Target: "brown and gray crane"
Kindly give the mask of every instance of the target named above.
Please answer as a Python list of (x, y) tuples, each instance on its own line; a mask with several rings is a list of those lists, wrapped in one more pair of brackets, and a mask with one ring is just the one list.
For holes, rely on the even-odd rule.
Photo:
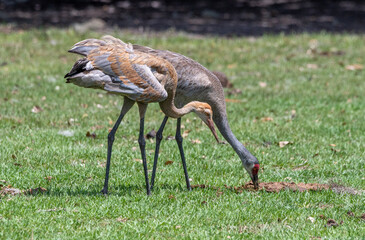
[[(191, 101), (203, 101), (207, 103), (212, 107), (213, 113), (213, 120), (220, 132), (236, 152), (249, 175), (253, 183), (255, 188), (258, 188), (258, 171), (260, 166), (256, 157), (252, 155), (236, 137), (231, 130), (228, 122), (223, 88), (217, 77), (211, 72), (197, 62), (183, 55), (165, 50), (156, 50), (148, 47), (137, 45), (133, 45), (135, 50), (147, 53), (164, 59), (170, 62), (174, 67), (178, 75), (178, 80), (175, 98), (175, 103), (177, 107), (182, 106)], [(151, 188), (153, 188), (156, 170), (159, 149), (164, 127), (169, 116), (166, 116), (163, 121), (156, 135), (156, 148), (151, 183)], [(180, 130), (181, 118), (178, 118), (177, 123), (176, 139), (178, 143), (184, 168), (186, 168), (185, 163), (185, 157), (182, 148), (182, 139), (180, 135)], [(190, 183), (187, 174), (185, 174), (187, 187), (190, 191)]]
[[(154, 102), (158, 102), (163, 113), (168, 117), (181, 119), (182, 116), (191, 112), (196, 113), (211, 130), (216, 137), (212, 116), (212, 110), (209, 104), (199, 101), (192, 101), (179, 108), (175, 107), (174, 101), (178, 78), (175, 69), (169, 62), (162, 58), (151, 54), (135, 50), (131, 44), (126, 44), (120, 40), (107, 35), (101, 39), (87, 39), (77, 43), (68, 51), (85, 56), (76, 62), (70, 71), (65, 76), (67, 83), (73, 83), (81, 87), (101, 89), (116, 94), (124, 96), (124, 102), (119, 116), (108, 136), (108, 142), (106, 172), (104, 187), (101, 193), (108, 194), (108, 185), (112, 147), (114, 140), (115, 134), (124, 116), (130, 110), (136, 101), (139, 108), (140, 119), (139, 144), (141, 152), (144, 170), (147, 194), (149, 195), (150, 191), (145, 149), (144, 128), (144, 118), (148, 103)], [(186, 164), (184, 164), (185, 175), (187, 176)]]

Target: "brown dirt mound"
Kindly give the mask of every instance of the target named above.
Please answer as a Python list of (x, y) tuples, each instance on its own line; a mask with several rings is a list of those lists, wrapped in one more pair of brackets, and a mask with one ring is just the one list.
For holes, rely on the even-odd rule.
[[(330, 186), (325, 184), (310, 183), (278, 182), (261, 182), (259, 185), (259, 189), (254, 189), (253, 183), (249, 182), (244, 185), (236, 187), (237, 186), (233, 187), (225, 185), (226, 190), (227, 189), (231, 189), (237, 192), (241, 192), (245, 190), (252, 191), (265, 190), (263, 191), (270, 192), (279, 192), (288, 189), (294, 191), (298, 191), (300, 192), (312, 190), (313, 191), (325, 190), (330, 189)], [(209, 188), (214, 189), (216, 190), (220, 188), (212, 186), (213, 187), (202, 184), (200, 185), (193, 185), (190, 187), (195, 188)]]
[[(301, 192), (311, 190), (316, 191), (329, 189), (330, 187), (331, 186), (325, 184), (309, 183), (279, 182), (261, 182), (259, 186), (259, 190), (264, 190), (268, 192), (279, 192), (288, 189), (293, 191), (297, 191)], [(251, 190), (255, 190), (253, 184), (250, 182), (241, 187), (244, 189)]]

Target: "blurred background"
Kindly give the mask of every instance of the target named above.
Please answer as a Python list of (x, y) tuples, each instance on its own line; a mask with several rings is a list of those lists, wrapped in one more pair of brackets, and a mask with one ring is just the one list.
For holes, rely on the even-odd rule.
[(359, 0), (239, 0), (213, 1), (204, 0), (164, 1), (159, 0), (151, 1), (142, 0), (138, 1), (94, 0), (72, 0), (60, 1), (38, 0), (0, 0), (0, 23), (7, 23), (10, 28), (25, 28), (54, 26), (59, 27), (75, 27), (78, 31), (99, 30), (117, 27), (139, 32), (164, 31), (171, 29), (197, 34), (209, 34), (225, 36), (243, 36), (247, 35), (258, 36), (267, 33), (283, 33), (318, 32), (322, 31), (337, 32), (364, 33), (365, 27), (365, 1)]

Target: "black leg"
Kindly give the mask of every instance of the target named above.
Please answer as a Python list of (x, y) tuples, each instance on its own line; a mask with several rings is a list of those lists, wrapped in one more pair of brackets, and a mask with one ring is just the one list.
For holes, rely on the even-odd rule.
[(191, 188), (189, 178), (186, 165), (184, 153), (183, 148), (182, 142), (183, 144), (183, 139), (181, 135), (181, 118), (178, 118), (177, 121), (177, 126), (175, 138), (177, 142), (179, 149), (181, 157), (184, 170), (185, 177), (187, 188), (190, 192)]
[(143, 165), (145, 177), (146, 185), (147, 195), (150, 195), (150, 191), (148, 173), (147, 164), (146, 159), (145, 146), (144, 129), (144, 118), (141, 118), (140, 121), (140, 129), (139, 138), (138, 140), (142, 156)]
[(158, 158), (160, 146), (160, 143), (163, 137), (162, 134), (166, 123), (169, 117), (165, 116), (161, 125), (156, 135), (156, 145), (154, 158), (154, 162), (152, 174), (151, 183), (151, 189), (153, 189), (154, 184), (155, 176), (157, 165)]
[(130, 100), (125, 98), (124, 102), (120, 115), (117, 120), (112, 129), (108, 135), (108, 143), (107, 156), (106, 173), (105, 178), (104, 187), (101, 192), (102, 193), (106, 195), (107, 193), (108, 195), (108, 182), (109, 178), (110, 164), (112, 149), (113, 141), (114, 143), (115, 134), (122, 120), (125, 115), (130, 109), (133, 106), (134, 102)]

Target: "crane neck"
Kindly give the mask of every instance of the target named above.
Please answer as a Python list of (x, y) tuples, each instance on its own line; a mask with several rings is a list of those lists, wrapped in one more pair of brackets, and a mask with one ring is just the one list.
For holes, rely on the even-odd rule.
[(227, 141), (232, 147), (240, 158), (243, 164), (246, 165), (257, 160), (245, 147), (235, 136), (229, 126), (226, 113), (224, 107), (224, 111), (214, 111), (215, 110), (213, 106), (212, 105), (213, 109), (213, 119), (220, 132)]
[(179, 118), (191, 112), (195, 111), (200, 104), (202, 104), (202, 102), (194, 101), (190, 102), (182, 107), (183, 108), (177, 108), (175, 105), (175, 97), (177, 85), (178, 77), (174, 67), (169, 63), (165, 65), (167, 69), (164, 70), (165, 76), (161, 83), (164, 87), (167, 93), (168, 97), (163, 101), (159, 103), (160, 105), (161, 110), (163, 111), (166, 116), (174, 118)]

